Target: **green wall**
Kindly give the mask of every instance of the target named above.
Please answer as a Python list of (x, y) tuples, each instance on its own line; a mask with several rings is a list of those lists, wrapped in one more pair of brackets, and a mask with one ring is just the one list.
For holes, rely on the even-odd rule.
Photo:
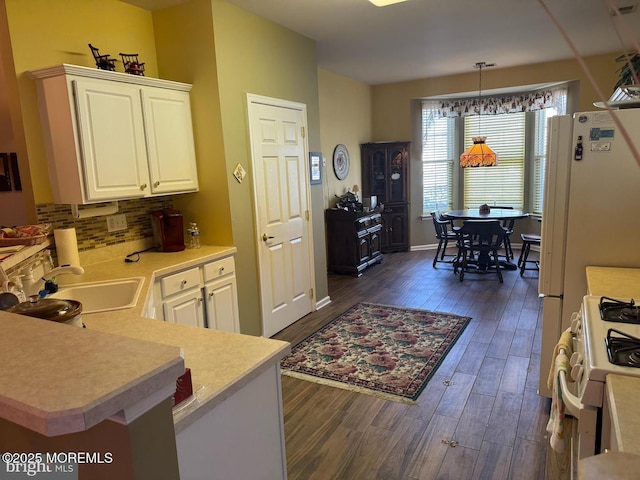
[[(240, 298), (241, 329), (244, 333), (261, 334), (258, 266), (253, 209), (251, 154), (248, 132), (246, 94), (249, 93), (303, 103), (307, 105), (308, 143), (310, 151), (320, 150), (318, 88), (315, 46), (314, 41), (243, 10), (222, 0), (213, 0), (212, 4), (222, 124), (234, 243), (238, 249), (237, 264)], [(311, 190), (313, 223), (323, 215), (322, 194), (321, 186), (313, 186)], [(316, 298), (321, 298), (327, 294), (326, 271), (316, 267)], [(315, 231), (313, 240), (317, 256), (324, 258), (324, 232)], [(249, 173), (241, 185), (230, 174), (238, 162)]]

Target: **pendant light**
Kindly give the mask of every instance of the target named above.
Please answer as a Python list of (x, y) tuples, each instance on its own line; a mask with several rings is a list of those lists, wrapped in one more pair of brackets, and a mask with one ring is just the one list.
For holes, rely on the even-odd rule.
[[(486, 137), (480, 136), (472, 137), (473, 143), (468, 149), (464, 151), (460, 157), (460, 164), (461, 168), (487, 166), (495, 166), (497, 163), (497, 154), (485, 143)], [(496, 64), (488, 64), (484, 62), (477, 62), (474, 67), (479, 69), (479, 86), (478, 109), (478, 132), (480, 133), (481, 107), (482, 87), (481, 89), (482, 75), (482, 69), (486, 67), (492, 67)]]
[(408, 0), (369, 0), (370, 2), (376, 6), (381, 7), (390, 5), (403, 2)]

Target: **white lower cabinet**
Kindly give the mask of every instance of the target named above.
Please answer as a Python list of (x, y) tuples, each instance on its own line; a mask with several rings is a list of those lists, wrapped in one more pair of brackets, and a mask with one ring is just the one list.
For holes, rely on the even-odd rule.
[(221, 259), (201, 264), (157, 279), (154, 288), (155, 309), (157, 317), (161, 312), (163, 320), (186, 325), (204, 327), (236, 333), (240, 332), (235, 265), (233, 255)]
[(237, 310), (237, 296), (235, 278), (231, 281), (228, 279), (210, 283), (205, 286), (205, 292), (207, 319), (207, 327), (232, 332), (239, 332), (239, 320)]
[(169, 321), (174, 323), (201, 327), (205, 327), (203, 298), (201, 289), (196, 289), (187, 293), (183, 294), (169, 300), (165, 301), (163, 306), (165, 321)]
[(176, 435), (176, 443), (180, 475), (181, 480), (219, 479), (224, 480), (286, 480), (287, 475), (280, 375), (277, 363), (261, 374), (196, 421)]

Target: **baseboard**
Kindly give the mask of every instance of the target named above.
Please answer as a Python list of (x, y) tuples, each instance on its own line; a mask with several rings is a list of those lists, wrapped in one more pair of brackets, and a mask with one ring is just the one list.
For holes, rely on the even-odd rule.
[(331, 300), (329, 296), (327, 296), (322, 299), (318, 300), (316, 303), (316, 310), (319, 310), (324, 307), (331, 303)]

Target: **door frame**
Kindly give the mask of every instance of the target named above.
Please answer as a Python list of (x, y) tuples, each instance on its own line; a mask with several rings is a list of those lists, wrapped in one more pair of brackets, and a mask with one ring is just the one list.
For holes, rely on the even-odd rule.
[[(302, 115), (302, 122), (304, 130), (303, 143), (304, 157), (308, 160), (309, 152), (308, 141), (307, 108), (306, 104), (291, 101), (277, 98), (247, 93), (247, 126), (249, 138), (250, 155), (252, 172), (255, 172), (255, 153), (253, 149), (253, 139), (251, 131), (251, 104), (261, 104), (281, 108), (287, 108), (300, 111)], [(310, 287), (313, 291), (311, 298), (311, 312), (316, 311), (317, 293), (315, 282), (315, 270), (313, 236), (313, 223), (310, 184), (309, 162), (305, 161), (304, 172), (305, 172), (307, 209), (309, 217), (307, 221), (306, 234), (308, 238), (308, 248)], [(264, 320), (265, 316), (263, 300), (263, 256), (261, 246), (261, 229), (258, 223), (258, 196), (255, 175), (251, 175), (251, 182), (253, 201), (254, 241), (254, 245), (257, 252), (258, 282), (259, 286), (262, 335), (264, 337)]]

